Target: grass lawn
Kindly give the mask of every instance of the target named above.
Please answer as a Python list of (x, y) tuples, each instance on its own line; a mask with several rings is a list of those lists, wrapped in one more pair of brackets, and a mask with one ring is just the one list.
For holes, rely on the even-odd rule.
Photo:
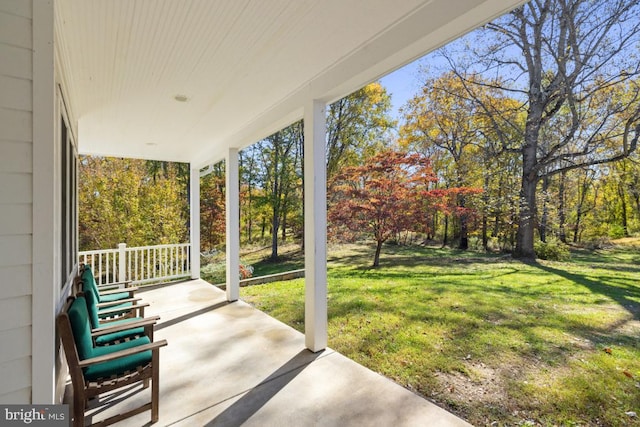
[[(526, 264), (507, 257), (435, 248), (390, 246), (383, 249), (380, 268), (370, 269), (374, 248), (362, 245), (341, 246), (329, 252), (329, 346), (423, 396), (476, 425), (550, 425), (598, 425), (615, 426), (640, 425), (640, 420), (626, 413), (635, 412), (640, 416), (640, 241), (630, 241), (616, 249), (574, 253), (570, 262), (541, 261), (535, 264)], [(304, 280), (295, 280), (245, 288), (240, 291), (243, 299), (303, 332), (304, 306)]]

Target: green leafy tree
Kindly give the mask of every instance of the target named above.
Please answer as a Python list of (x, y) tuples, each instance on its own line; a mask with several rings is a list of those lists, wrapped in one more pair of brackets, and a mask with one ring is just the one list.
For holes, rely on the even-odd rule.
[(119, 243), (125, 243), (130, 246), (140, 246), (184, 242), (187, 238), (188, 232), (185, 214), (188, 210), (188, 202), (184, 197), (185, 192), (184, 184), (177, 179), (175, 171), (154, 179), (149, 176), (146, 161), (133, 159), (124, 159), (82, 156), (80, 160), (79, 175), (79, 228), (80, 250), (85, 250), (115, 248)]
[[(640, 71), (636, 48), (640, 37), (640, 5), (634, 0), (538, 0), (527, 3), (475, 32), (475, 40), (466, 39), (443, 51), (456, 75), (476, 102), (494, 117), (503, 117), (500, 110), (495, 110), (476, 95), (477, 88), (488, 84), (472, 78), (479, 75), (503, 77), (492, 81), (491, 87), (510, 94), (521, 101), (521, 111), (527, 116), (520, 137), (514, 140), (511, 135), (502, 133), (502, 126), (496, 126), (496, 133), (505, 149), (519, 152), (522, 163), (519, 212), (515, 256), (535, 258), (533, 245), (537, 208), (538, 185), (541, 179), (574, 169), (616, 161), (625, 158), (635, 151), (640, 133), (640, 106), (638, 102), (640, 91), (635, 77)], [(456, 46), (462, 46), (465, 51), (456, 53)]]
[(330, 183), (332, 177), (340, 172), (343, 167), (361, 163), (364, 159), (374, 154), (384, 148), (384, 142), (388, 133), (396, 124), (389, 115), (391, 104), (391, 99), (385, 88), (379, 83), (372, 83), (331, 104), (327, 112), (327, 178)]

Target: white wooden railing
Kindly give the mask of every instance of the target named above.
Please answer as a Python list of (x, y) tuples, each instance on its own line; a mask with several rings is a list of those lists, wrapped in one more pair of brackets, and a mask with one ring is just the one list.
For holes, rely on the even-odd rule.
[(86, 251), (79, 252), (79, 262), (91, 266), (98, 285), (129, 281), (135, 284), (168, 281), (190, 276), (191, 272), (190, 257), (190, 243), (135, 247), (128, 247), (122, 242), (117, 249), (109, 249)]

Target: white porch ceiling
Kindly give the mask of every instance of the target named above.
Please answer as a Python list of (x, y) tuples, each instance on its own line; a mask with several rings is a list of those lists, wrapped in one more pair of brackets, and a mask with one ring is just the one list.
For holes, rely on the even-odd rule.
[[(67, 100), (77, 124), (80, 152), (90, 154), (188, 162), (201, 166), (221, 159), (229, 146), (241, 148), (263, 138), (301, 117), (304, 104), (309, 99), (335, 100), (411, 61), (520, 4), (522, 0), (88, 0), (58, 0), (56, 4), (58, 45)], [(188, 97), (186, 103), (174, 100), (179, 94)]]

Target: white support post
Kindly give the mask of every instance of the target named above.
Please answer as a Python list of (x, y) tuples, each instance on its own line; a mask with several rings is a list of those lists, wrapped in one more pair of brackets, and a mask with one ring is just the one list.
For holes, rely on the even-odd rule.
[(190, 168), (190, 241), (191, 245), (190, 252), (191, 257), (190, 261), (191, 271), (191, 279), (200, 279), (200, 174), (198, 168)]
[(239, 298), (239, 287), (240, 235), (239, 224), (240, 220), (239, 203), (239, 169), (238, 148), (229, 148), (225, 161), (226, 175), (226, 279), (226, 293), (228, 302), (237, 301)]
[(127, 280), (126, 275), (126, 243), (118, 243), (118, 282), (124, 282)]
[(54, 67), (54, 6), (52, 0), (32, 3), (33, 79), (32, 93), (33, 109), (32, 121), (33, 143), (33, 186), (32, 277), (23, 280), (31, 280), (32, 286), (31, 327), (31, 375), (24, 383), (31, 386), (31, 401), (20, 403), (43, 404), (56, 404), (56, 336), (55, 325), (56, 305), (60, 292), (60, 259), (59, 255), (60, 247), (60, 226), (59, 206), (56, 189), (60, 187), (60, 177), (56, 173), (56, 165), (60, 155), (55, 146), (57, 125), (61, 117), (56, 117)]
[(318, 100), (311, 100), (305, 105), (304, 116), (304, 181), (305, 197), (304, 204), (305, 212), (304, 217), (305, 269), (305, 343), (307, 348), (313, 352), (317, 352), (325, 349), (327, 345), (327, 288), (326, 237), (327, 217), (326, 194), (326, 118), (325, 114), (326, 104)]

